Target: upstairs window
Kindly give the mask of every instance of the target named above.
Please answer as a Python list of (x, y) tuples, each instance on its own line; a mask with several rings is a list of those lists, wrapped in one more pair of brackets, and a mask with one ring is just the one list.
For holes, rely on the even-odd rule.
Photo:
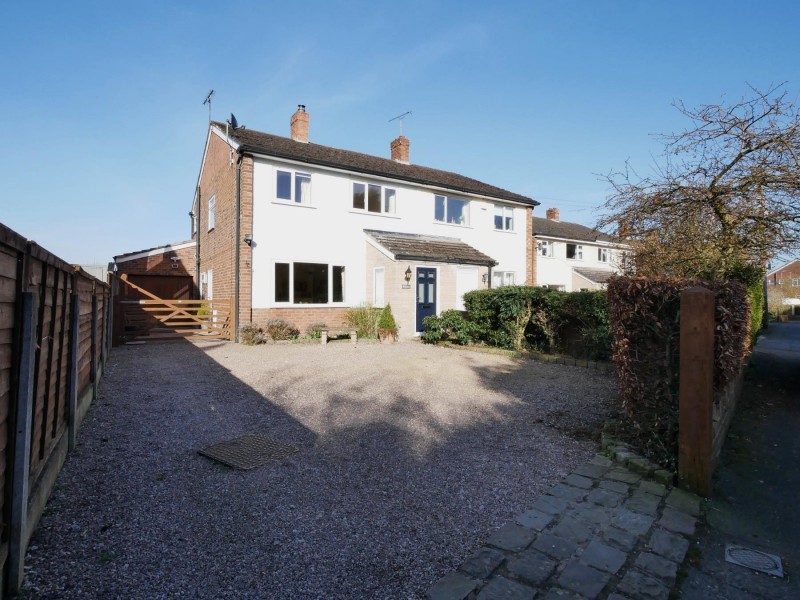
[(513, 207), (495, 206), (494, 226), (496, 230), (507, 231), (513, 231)]
[(573, 260), (583, 260), (583, 250), (582, 245), (572, 244), (568, 243), (566, 246), (566, 258)]
[(353, 199), (352, 208), (358, 210), (366, 210), (366, 212), (392, 214), (396, 211), (396, 190), (375, 184), (353, 183)]
[(214, 194), (208, 201), (208, 232), (215, 228), (215, 205), (216, 203), (215, 198)]
[(553, 243), (550, 241), (538, 241), (537, 244), (537, 255), (544, 257), (553, 257)]
[(462, 225), (466, 226), (469, 225), (469, 201), (460, 198), (437, 195), (435, 197), (435, 221), (440, 222)]
[(276, 198), (280, 200), (302, 204), (310, 204), (311, 190), (311, 175), (307, 173), (278, 170), (276, 177)]
[(607, 263), (608, 261), (608, 250), (605, 248), (598, 248), (598, 256), (597, 258), (599, 262)]

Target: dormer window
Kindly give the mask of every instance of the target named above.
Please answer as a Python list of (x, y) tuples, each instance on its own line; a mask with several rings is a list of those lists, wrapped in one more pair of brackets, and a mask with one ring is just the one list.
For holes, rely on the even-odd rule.
[(469, 201), (459, 198), (439, 195), (435, 195), (435, 221), (440, 222), (460, 225), (469, 226)]
[(395, 189), (373, 184), (359, 183), (353, 182), (353, 200), (352, 205), (353, 209), (376, 213), (393, 214), (396, 210), (396, 191)]

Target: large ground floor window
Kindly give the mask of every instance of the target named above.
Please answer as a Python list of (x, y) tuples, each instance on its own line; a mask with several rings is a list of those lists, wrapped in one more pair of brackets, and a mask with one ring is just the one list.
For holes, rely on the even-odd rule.
[(345, 267), (320, 263), (315, 263), (293, 262), (295, 263), (275, 263), (274, 278), (275, 302), (298, 304), (323, 304), (344, 302), (345, 278)]

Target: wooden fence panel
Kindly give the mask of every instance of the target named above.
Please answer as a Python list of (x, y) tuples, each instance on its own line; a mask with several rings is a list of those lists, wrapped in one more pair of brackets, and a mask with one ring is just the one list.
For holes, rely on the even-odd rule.
[(13, 459), (9, 445), (11, 440), (10, 429), (14, 412), (12, 403), (16, 395), (17, 380), (16, 363), (18, 359), (16, 346), (17, 336), (17, 315), (21, 285), (22, 269), (22, 261), (27, 244), (26, 240), (12, 231), (0, 225), (0, 518), (0, 568), (3, 568), (8, 551), (8, 532), (7, 525), (10, 520), (9, 506), (11, 466)]
[[(93, 364), (97, 366), (99, 376), (107, 345), (107, 307), (111, 297), (108, 285), (92, 277), (0, 224), (0, 515), (0, 567), (9, 573), (6, 592), (16, 594), (22, 583), (24, 556), (30, 537), (44, 507), (68, 448), (73, 446), (79, 419), (71, 418), (70, 396), (82, 399), (84, 408), (96, 397), (97, 381), (92, 381)], [(30, 404), (20, 405), (20, 360), (24, 341), (31, 350), (30, 376), (31, 386)], [(32, 315), (28, 327), (29, 335), (23, 336), (20, 320), (23, 294)], [(73, 292), (77, 297), (77, 315), (73, 320)], [(27, 420), (23, 422), (19, 406), (27, 406)], [(7, 523), (16, 523), (15, 534), (10, 536)], [(27, 448), (27, 454), (13, 455), (20, 448)], [(93, 314), (93, 299), (96, 295), (97, 312)], [(76, 323), (76, 336), (72, 336), (72, 327)], [(75, 345), (70, 349), (71, 338)]]

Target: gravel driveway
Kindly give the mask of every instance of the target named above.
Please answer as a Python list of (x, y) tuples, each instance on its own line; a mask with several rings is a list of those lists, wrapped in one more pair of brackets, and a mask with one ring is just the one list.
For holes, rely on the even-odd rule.
[[(113, 351), (100, 396), (80, 430), (78, 448), (68, 459), (29, 549), (26, 591), (32, 598), (419, 598), (442, 575), (452, 570), (493, 530), (527, 508), (545, 488), (591, 456), (597, 446), (585, 436), (602, 421), (615, 388), (611, 377), (585, 369), (517, 360), (498, 355), (431, 347), (409, 341), (393, 345), (335, 342), (325, 347), (314, 344), (247, 346), (180, 343), (122, 347)], [(256, 431), (301, 450), (288, 459), (251, 471), (235, 471), (196, 454), (201, 447)]]

